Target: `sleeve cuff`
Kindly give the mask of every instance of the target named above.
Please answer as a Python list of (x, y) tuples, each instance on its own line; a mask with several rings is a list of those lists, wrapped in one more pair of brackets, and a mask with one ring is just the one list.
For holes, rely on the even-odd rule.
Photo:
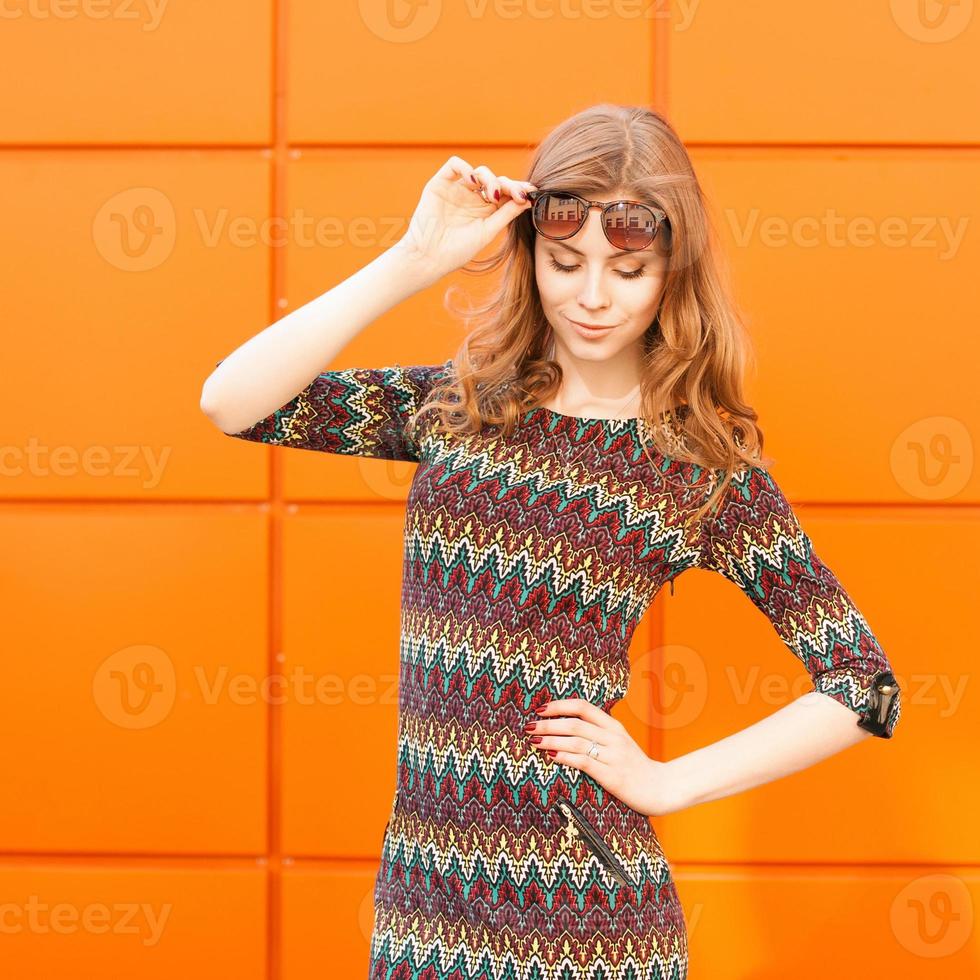
[(901, 690), (892, 672), (887, 670), (879, 671), (873, 675), (859, 673), (852, 668), (843, 667), (825, 672), (815, 679), (815, 689), (834, 698), (859, 715), (857, 722), (858, 726), (881, 738), (891, 738), (901, 713)]

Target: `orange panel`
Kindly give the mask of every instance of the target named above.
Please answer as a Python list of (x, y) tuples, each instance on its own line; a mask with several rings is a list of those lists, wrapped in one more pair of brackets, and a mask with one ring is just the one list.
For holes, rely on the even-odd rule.
[(968, 272), (980, 263), (980, 240), (966, 232), (980, 206), (980, 153), (943, 151), (832, 151), (746, 150), (697, 152), (696, 166), (711, 199), (758, 356), (758, 373), (750, 378), (751, 401), (759, 409), (768, 454), (779, 459), (787, 486), (806, 500), (967, 503), (980, 501), (980, 481), (973, 450), (980, 414), (973, 378), (980, 355), (980, 333), (961, 325), (980, 321), (980, 297)]
[(355, 862), (341, 869), (320, 870), (303, 863), (282, 874), (282, 905), (281, 980), (318, 980), (322, 978), (352, 978), (366, 976), (373, 917), (373, 893), (378, 862)]
[(284, 525), (284, 585), (286, 601), (283, 634), (284, 670), (296, 694), (283, 707), (283, 851), (295, 855), (380, 855), (381, 837), (395, 790), (399, 660), (400, 595), (404, 517), (404, 508), (291, 508)]
[[(785, 4), (325, 4), (309, 1), (140, 6), (12, 1), (3, 8), (0, 197), (9, 363), (0, 394), (5, 429), (0, 528), (5, 547), (5, 670), (0, 712), (6, 791), (1, 809), (4, 977), (206, 977), (216, 972), (251, 980), (362, 976), (367, 965), (378, 857), (394, 790), (404, 503), (414, 464), (264, 447), (227, 438), (199, 410), (201, 386), (217, 361), (280, 316), (335, 286), (401, 237), (427, 180), (451, 153), (523, 178), (536, 140), (565, 116), (598, 101), (661, 105), (688, 144), (738, 143), (692, 150), (753, 336), (759, 371), (748, 382), (779, 482), (795, 502), (817, 549), (865, 612), (902, 682), (904, 723), (891, 743), (874, 739), (793, 777), (655, 820), (688, 916), (692, 977), (765, 979), (845, 974), (959, 978), (976, 973), (977, 847), (969, 818), (977, 809), (972, 667), (980, 476), (975, 471), (978, 247), (967, 229), (979, 202), (978, 100), (980, 39), (969, 3), (822, 4), (818, 17)], [(811, 687), (804, 669), (735, 585), (695, 570), (659, 596), (631, 643), (632, 686), (615, 714), (653, 758), (673, 758), (746, 726)], [(393, 309), (324, 368), (441, 363), (460, 346), (465, 326), (444, 307), (450, 288), (479, 297), (486, 284), (457, 272)]]
[(268, 214), (269, 160), (251, 152), (183, 154), (94, 151), (60, 157), (31, 151), (0, 158), (0, 190), (5, 216), (0, 248), (7, 279), (19, 287), (6, 292), (9, 356), (19, 364), (0, 385), (0, 413), (6, 420), (3, 496), (156, 499), (196, 497), (261, 496), (267, 492), (267, 453), (242, 453), (200, 410), (201, 385), (219, 358), (267, 324), (269, 248), (250, 236)]
[(626, 728), (632, 738), (649, 754), (653, 755), (659, 744), (659, 729), (655, 726), (650, 709), (655, 693), (649, 653), (653, 645), (655, 622), (655, 613), (652, 607), (636, 627), (629, 649), (630, 666), (630, 681), (626, 697), (612, 709), (612, 713)]
[(139, 507), (117, 508), (64, 504), (55, 509), (34, 504), (0, 510), (4, 547), (5, 645), (19, 655), (6, 657), (0, 696), (0, 742), (7, 747), (0, 832), (6, 851), (262, 854), (266, 841), (266, 707), (257, 684), (266, 671), (267, 517), (246, 508)]
[(980, 116), (963, 108), (980, 102), (980, 33), (975, 28), (973, 3), (929, 4), (896, 0), (886, 3), (857, 4), (846, 0), (828, 0), (817, 9), (769, 0), (748, 3), (683, 3), (670, 5), (669, 92), (672, 120), (687, 141), (896, 143), (975, 142), (980, 138)]
[(290, 33), (288, 136), (291, 143), (405, 143), (487, 144), (534, 142), (559, 119), (597, 101), (646, 104), (651, 98), (653, 4), (460, 3), (350, 4), (328, 5), (312, 0), (292, 0), (289, 13)]
[(6, 861), (0, 868), (0, 889), (4, 895), (3, 976), (20, 980), (49, 980), (53, 978), (138, 977), (142, 980), (199, 980), (214, 975), (214, 965), (220, 963), (220, 975), (245, 980), (265, 980), (266, 881), (263, 869), (253, 865), (238, 867), (215, 861), (184, 868), (151, 860), (118, 862), (113, 865)]
[(828, 976), (852, 978), (871, 976), (960, 980), (975, 976), (979, 947), (974, 914), (980, 894), (980, 878), (975, 869), (955, 867), (878, 869), (874, 867), (757, 869), (742, 866), (708, 867), (685, 870), (676, 877), (689, 932), (690, 976), (715, 980), (824, 980)]
[[(450, 150), (293, 151), (289, 171), (289, 280), (283, 308), (287, 313), (332, 288), (396, 243), (404, 235), (424, 185), (450, 155)], [(463, 325), (443, 305), (449, 290), (460, 290), (454, 301), (465, 306), (465, 296), (480, 297), (484, 288), (474, 277), (457, 272), (415, 295), (373, 323), (344, 350), (330, 369), (440, 363), (455, 353), (464, 336)], [(285, 495), (288, 499), (404, 501), (415, 469), (415, 464), (272, 448), (283, 456)], [(494, 151), (490, 157), (479, 153), (472, 159), (487, 163), (498, 173), (523, 176), (529, 163), (526, 154), (510, 151)], [(480, 255), (490, 255), (494, 243)], [(244, 451), (258, 454), (255, 445)]]
[[(271, 138), (272, 0), (212, 0), (200, 4), (159, 3), (44, 2), (15, 0), (5, 5), (0, 39), (2, 143), (71, 144), (120, 143), (178, 144), (265, 143)], [(58, 215), (46, 205), (38, 210), (38, 217)]]
[[(977, 782), (964, 776), (975, 769), (973, 756), (980, 731), (969, 682), (980, 633), (971, 616), (979, 570), (980, 529), (973, 517), (953, 510), (930, 519), (912, 510), (895, 511), (887, 518), (860, 511), (799, 509), (800, 519), (818, 554), (839, 578), (888, 654), (903, 691), (903, 720), (892, 741), (868, 740), (805, 771), (740, 794), (689, 808), (657, 819), (667, 854), (679, 860), (975, 862), (980, 856), (970, 816), (978, 807)], [(677, 579), (675, 596), (666, 600), (665, 650), (656, 652), (670, 667), (662, 694), (665, 758), (677, 757), (741, 729), (780, 708), (813, 687), (805, 670), (743, 593), (719, 575), (693, 569)], [(792, 816), (804, 809), (803, 823)]]

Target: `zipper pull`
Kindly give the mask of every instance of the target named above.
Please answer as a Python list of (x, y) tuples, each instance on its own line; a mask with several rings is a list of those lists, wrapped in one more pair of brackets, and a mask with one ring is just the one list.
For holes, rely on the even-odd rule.
[(871, 706), (867, 715), (857, 721), (858, 726), (880, 737), (890, 737), (887, 733), (886, 723), (891, 705), (899, 690), (894, 674), (889, 671), (881, 671), (875, 677), (872, 683), (873, 696)]
[(574, 839), (578, 832), (570, 811), (567, 807), (561, 806), (566, 814), (566, 825), (564, 831), (565, 849), (570, 851), (574, 845)]
[(623, 885), (631, 883), (629, 874), (613, 852), (591, 824), (569, 803), (563, 800), (558, 803), (559, 808), (566, 814), (566, 825), (564, 831), (565, 843), (563, 849), (570, 850), (573, 845), (573, 838), (577, 836), (613, 878)]

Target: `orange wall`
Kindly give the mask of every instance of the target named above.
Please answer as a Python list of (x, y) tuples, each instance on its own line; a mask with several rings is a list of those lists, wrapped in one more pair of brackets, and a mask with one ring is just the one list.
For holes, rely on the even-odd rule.
[[(905, 692), (903, 720), (892, 742), (872, 739), (802, 774), (656, 821), (686, 908), (693, 978), (978, 977), (977, 694), (978, 477), (975, 466), (980, 244), (973, 223), (980, 199), (980, 27), (970, 5), (915, 4), (656, 3), (400, 4), (276, 0), (52, 4), (11, 0), (0, 23), (0, 181), (7, 365), (0, 391), (6, 453), (0, 505), (4, 644), (0, 742), (5, 747), (0, 833), (0, 969), (4, 978), (228, 976), (277, 980), (365, 976), (380, 839), (394, 786), (401, 523), (410, 465), (265, 448), (224, 437), (199, 411), (200, 386), (216, 361), (272, 320), (333, 286), (399, 238), (424, 183), (450, 153), (522, 177), (530, 145), (563, 117), (597, 100), (653, 104), (666, 111), (689, 146), (712, 203), (756, 344), (759, 370), (749, 385), (780, 480), (819, 550), (855, 598), (888, 652)], [(739, 729), (807, 689), (802, 669), (744, 597), (717, 576), (692, 571), (653, 606), (633, 641), (634, 682), (621, 716), (653, 755), (670, 758)], [(441, 301), (453, 277), (402, 304), (354, 342), (334, 367), (437, 362), (453, 352), (461, 336)]]

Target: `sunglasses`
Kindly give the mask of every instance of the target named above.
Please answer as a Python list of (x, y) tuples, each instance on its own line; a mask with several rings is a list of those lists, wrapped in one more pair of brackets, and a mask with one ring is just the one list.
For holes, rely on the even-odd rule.
[(664, 240), (668, 248), (670, 241), (670, 225), (665, 211), (638, 201), (626, 200), (610, 202), (592, 201), (570, 192), (540, 190), (528, 192), (528, 198), (532, 203), (531, 220), (535, 229), (546, 238), (557, 241), (572, 237), (579, 232), (585, 223), (591, 208), (601, 208), (601, 226), (607, 240), (618, 250), (634, 251), (646, 249), (652, 244), (662, 226), (665, 227)]

